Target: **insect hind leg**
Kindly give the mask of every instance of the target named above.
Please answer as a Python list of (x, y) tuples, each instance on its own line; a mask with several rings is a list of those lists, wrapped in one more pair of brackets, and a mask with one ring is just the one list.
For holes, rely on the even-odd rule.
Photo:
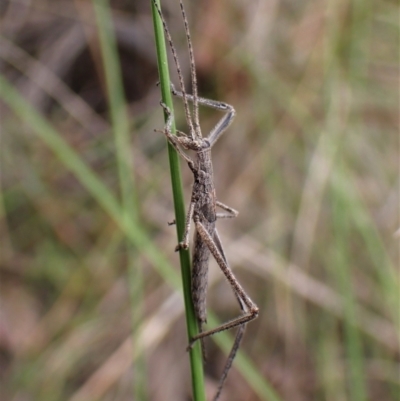
[(212, 401), (217, 401), (219, 397), (231, 366), (242, 341), (247, 323), (256, 318), (259, 311), (256, 305), (245, 292), (233, 274), (228, 264), (219, 236), (215, 229), (213, 237), (210, 235), (198, 219), (196, 219), (195, 223), (198, 234), (206, 244), (224, 274), (228, 280), (237, 299), (243, 314), (213, 329), (201, 332), (191, 340), (188, 348), (190, 349), (197, 340), (201, 341), (206, 337), (222, 331), (237, 327), (238, 329), (236, 334), (234, 343), (230, 352), (221, 377), (216, 395)]
[(223, 387), (233, 363), (233, 361), (239, 348), (243, 338), (247, 324), (242, 324), (238, 329), (235, 338), (234, 343), (229, 354), (219, 382), (217, 391), (212, 401), (217, 401), (222, 391)]

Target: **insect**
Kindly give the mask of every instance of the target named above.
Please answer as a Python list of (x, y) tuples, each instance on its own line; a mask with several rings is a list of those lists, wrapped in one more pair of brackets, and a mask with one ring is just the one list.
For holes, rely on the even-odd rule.
[[(195, 63), (188, 23), (182, 0), (180, 0), (180, 6), (183, 18), (189, 53), (192, 90), (192, 95), (186, 92), (182, 73), (176, 50), (166, 23), (157, 2), (153, 0), (155, 6), (163, 24), (165, 33), (171, 49), (178, 75), (180, 90), (171, 85), (171, 91), (173, 95), (183, 99), (186, 120), (189, 130), (188, 134), (178, 131), (178, 135), (173, 135), (171, 131), (173, 116), (170, 110), (165, 104), (160, 103), (168, 117), (163, 130), (155, 130), (163, 133), (179, 154), (184, 158), (193, 174), (194, 178), (191, 199), (185, 223), (185, 229), (183, 237), (177, 246), (175, 250), (188, 249), (190, 228), (194, 222), (195, 232), (192, 269), (192, 298), (195, 312), (199, 327), (199, 334), (189, 340), (189, 349), (197, 341), (222, 331), (238, 327), (235, 339), (222, 374), (214, 401), (218, 399), (244, 334), (247, 323), (256, 318), (259, 312), (257, 305), (250, 298), (234, 275), (228, 263), (216, 226), (217, 219), (237, 217), (238, 212), (217, 200), (213, 177), (213, 168), (211, 158), (211, 150), (213, 146), (230, 125), (235, 115), (235, 109), (230, 105), (219, 101), (207, 99), (198, 96), (197, 89), (197, 81)], [(208, 277), (208, 265), (211, 254), (228, 281), (232, 289), (242, 311), (241, 315), (215, 328), (204, 330), (204, 326), (207, 320), (206, 303)], [(222, 111), (224, 115), (206, 137), (202, 136), (199, 120), (199, 105), (213, 108)], [(194, 160), (186, 154), (185, 150), (193, 150), (196, 156)], [(217, 207), (224, 211), (217, 213)], [(189, 101), (194, 106), (190, 110)], [(202, 346), (204, 356), (204, 345)]]

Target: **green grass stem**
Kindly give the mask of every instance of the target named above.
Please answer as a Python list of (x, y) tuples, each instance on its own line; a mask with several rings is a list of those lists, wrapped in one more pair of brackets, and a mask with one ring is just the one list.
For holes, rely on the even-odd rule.
[[(169, 108), (173, 114), (173, 104), (170, 89), (170, 84), (167, 53), (165, 43), (163, 24), (155, 5), (152, 0), (152, 9), (155, 37), (162, 100)], [(168, 150), (171, 180), (176, 220), (177, 236), (179, 242), (183, 237), (185, 226), (185, 212), (179, 156), (176, 151), (170, 143), (168, 143)], [(190, 255), (189, 250), (180, 250), (180, 260), (182, 281), (185, 306), (185, 311), (187, 326), (188, 338), (194, 337), (198, 332), (197, 320), (195, 316), (191, 295)], [(204, 379), (202, 357), (200, 344), (198, 341), (190, 352), (190, 359), (192, 382), (193, 399), (196, 401), (205, 401)], [(172, 131), (175, 135), (175, 124), (173, 122)], [(159, 9), (161, 9), (160, 3), (157, 2)], [(165, 121), (168, 115), (164, 115)]]

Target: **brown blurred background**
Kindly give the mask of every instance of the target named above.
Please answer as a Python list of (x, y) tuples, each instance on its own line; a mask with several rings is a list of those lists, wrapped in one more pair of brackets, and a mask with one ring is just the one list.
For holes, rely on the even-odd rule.
[[(253, 367), (238, 360), (229, 375), (221, 401), (283, 400), (288, 401), (392, 401), (400, 399), (399, 354), (399, 214), (399, 12), (397, 1), (229, 0), (185, 1), (191, 29), (201, 95), (233, 104), (238, 114), (234, 122), (215, 147), (213, 157), (218, 199), (240, 211), (238, 218), (218, 223), (229, 261), (242, 284), (260, 308), (260, 317), (249, 325), (242, 348)], [(13, 89), (1, 88), (1, 246), (0, 375), (2, 399), (15, 401), (154, 400), (190, 400), (190, 379), (179, 272), (175, 229), (166, 225), (174, 216), (165, 138), (152, 130), (163, 127), (150, 1), (122, 0), (110, 2), (118, 58), (103, 53), (98, 17), (92, 4), (102, 8), (106, 1), (69, 0), (1, 0), (0, 72)], [(129, 127), (129, 172), (118, 157), (118, 122), (109, 117), (112, 99), (107, 89), (106, 70), (109, 60), (119, 59), (114, 77), (123, 81)], [(215, 262), (211, 261), (208, 309), (224, 321), (239, 314), (237, 304)], [(166, 0), (161, 2), (189, 86), (188, 58), (178, 1)], [(207, 341), (209, 359), (205, 368), (208, 399), (214, 394), (226, 358), (214, 341)], [(218, 111), (200, 110), (204, 134), (220, 118)], [(185, 197), (189, 200), (192, 176), (182, 162)], [(179, 101), (175, 102), (178, 128), (186, 130)], [(121, 202), (121, 186), (128, 185), (128, 204)], [(103, 186), (95, 188), (89, 171)], [(173, 63), (169, 64), (173, 80), (177, 83)], [(133, 217), (127, 228), (120, 222)]]

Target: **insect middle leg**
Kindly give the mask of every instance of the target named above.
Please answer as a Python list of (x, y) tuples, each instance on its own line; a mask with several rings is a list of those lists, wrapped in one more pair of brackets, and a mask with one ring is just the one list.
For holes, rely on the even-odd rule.
[[(195, 202), (191, 202), (189, 208), (186, 218), (185, 223), (185, 229), (183, 237), (181, 242), (176, 246), (175, 251), (179, 251), (181, 249), (188, 249), (189, 245), (189, 238), (191, 223), (195, 206)], [(216, 216), (218, 218), (233, 218), (237, 217), (239, 212), (232, 208), (226, 205), (221, 202), (217, 201), (216, 205), (225, 210), (226, 210), (226, 213), (217, 213)], [(167, 224), (173, 225), (177, 222), (174, 220)]]
[(218, 201), (216, 202), (217, 206), (226, 211), (226, 213), (217, 213), (217, 218), (234, 218), (238, 216), (239, 212), (236, 210), (226, 205), (221, 202)]

